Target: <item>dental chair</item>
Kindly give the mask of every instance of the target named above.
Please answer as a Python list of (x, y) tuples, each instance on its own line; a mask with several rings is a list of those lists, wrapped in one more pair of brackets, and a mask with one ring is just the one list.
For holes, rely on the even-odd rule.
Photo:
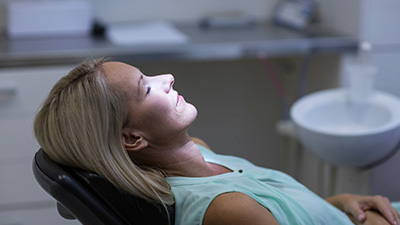
[(60, 215), (66, 219), (76, 219), (84, 225), (161, 225), (174, 224), (174, 206), (169, 207), (169, 213), (166, 213), (164, 208), (160, 205), (156, 205), (148, 202), (138, 197), (124, 193), (119, 190), (104, 178), (95, 173), (82, 170), (77, 168), (61, 165), (52, 160), (41, 148), (36, 153), (33, 162), (33, 170), (35, 178), (42, 188), (57, 201), (57, 208)]

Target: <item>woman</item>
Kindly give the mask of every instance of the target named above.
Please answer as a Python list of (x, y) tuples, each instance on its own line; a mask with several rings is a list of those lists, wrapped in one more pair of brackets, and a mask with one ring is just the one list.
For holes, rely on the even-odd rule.
[(352, 224), (351, 221), (357, 224), (400, 224), (399, 214), (391, 205), (387, 198), (376, 196), (339, 195), (323, 200), (288, 176), (280, 172), (254, 166), (246, 160), (230, 156), (218, 155), (200, 145), (196, 145), (186, 131), (197, 116), (196, 108), (187, 102), (178, 92), (173, 89), (174, 79), (172, 75), (146, 76), (136, 68), (120, 62), (108, 62), (102, 59), (98, 59), (84, 62), (59, 81), (54, 87), (35, 118), (34, 129), (38, 141), (48, 155), (59, 163), (78, 167), (99, 173), (121, 189), (154, 202), (160, 202), (166, 205), (176, 203), (176, 224), (188, 225), (193, 224), (211, 225), (216, 224), (254, 224)]

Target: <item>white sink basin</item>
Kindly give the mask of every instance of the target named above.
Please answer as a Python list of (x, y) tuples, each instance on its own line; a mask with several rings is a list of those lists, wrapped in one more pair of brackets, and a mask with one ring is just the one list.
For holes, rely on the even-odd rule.
[(331, 89), (317, 92), (306, 96), (298, 100), (291, 109), (291, 116), (296, 128), (296, 134), (303, 146), (325, 160), (337, 165), (355, 167), (363, 167), (382, 159), (396, 147), (400, 140), (400, 100), (397, 98), (385, 92), (375, 91), (371, 97), (366, 101), (362, 103), (350, 103), (347, 97), (347, 92), (343, 89)]

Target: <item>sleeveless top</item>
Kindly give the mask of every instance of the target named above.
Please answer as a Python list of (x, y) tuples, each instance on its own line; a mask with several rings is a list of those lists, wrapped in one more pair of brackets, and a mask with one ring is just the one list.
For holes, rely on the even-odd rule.
[(344, 213), (339, 210), (311, 191), (291, 177), (281, 172), (256, 166), (245, 159), (233, 156), (219, 155), (201, 146), (199, 146), (201, 152), (207, 162), (218, 164), (232, 170), (233, 172), (207, 177), (170, 177), (166, 178), (172, 189), (175, 199), (175, 225), (202, 225), (206, 211), (212, 201), (218, 196), (225, 193), (236, 192), (247, 194), (271, 212), (280, 225), (321, 225), (326, 224), (339, 225), (351, 225), (353, 224)]

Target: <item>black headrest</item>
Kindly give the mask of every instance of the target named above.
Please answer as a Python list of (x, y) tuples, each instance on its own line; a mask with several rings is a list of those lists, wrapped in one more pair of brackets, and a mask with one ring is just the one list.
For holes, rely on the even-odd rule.
[(74, 173), (94, 192), (99, 196), (123, 218), (125, 218), (132, 224), (167, 225), (169, 217), (174, 218), (174, 209), (172, 206), (168, 207), (169, 214), (165, 211), (166, 209), (160, 204), (150, 203), (142, 198), (129, 194), (125, 193), (118, 189), (109, 182), (99, 175), (95, 173), (76, 169), (74, 169)]
[[(141, 224), (161, 225), (174, 224), (174, 206), (168, 207), (169, 213), (159, 204), (150, 203), (141, 198), (124, 192), (118, 189), (107, 180), (96, 173), (87, 171), (77, 168), (61, 165), (55, 162), (41, 149), (35, 154), (34, 167), (35, 177), (39, 172), (43, 174), (57, 184), (51, 188), (43, 186), (42, 182), (50, 183), (46, 181), (38, 181), (45, 190), (67, 208), (79, 219), (80, 215), (76, 215), (76, 213), (88, 213), (81, 211), (89, 210), (93, 210), (95, 215), (101, 212), (100, 219), (104, 224)], [(76, 205), (68, 203), (73, 200), (68, 197), (67, 203), (62, 202), (66, 200), (59, 196), (54, 196), (61, 194), (54, 191), (58, 185), (65, 189), (79, 200), (79, 207), (84, 207), (86, 210), (78, 209), (73, 209)], [(117, 218), (116, 221), (104, 221), (110, 218)], [(81, 206), (81, 204), (86, 204), (90, 207), (85, 206)], [(102, 218), (103, 214), (106, 218)], [(168, 222), (170, 219), (171, 223)]]

